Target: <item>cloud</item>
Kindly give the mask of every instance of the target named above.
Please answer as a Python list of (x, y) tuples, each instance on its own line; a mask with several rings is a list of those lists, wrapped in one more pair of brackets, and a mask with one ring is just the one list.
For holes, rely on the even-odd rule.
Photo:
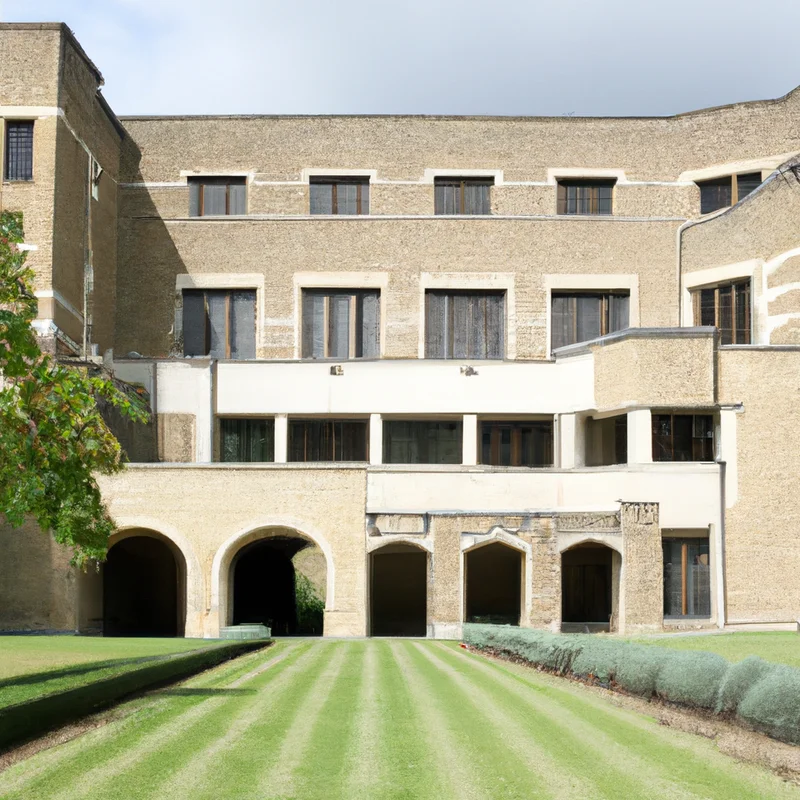
[(105, 94), (118, 114), (241, 113), (408, 113), (634, 115), (669, 114), (705, 106), (781, 95), (800, 82), (800, 51), (791, 46), (791, 32), (800, 21), (800, 4), (776, 0), (759, 0), (757, 18), (769, 24), (754, 28), (754, 8), (747, 0), (675, 0), (669, 4), (628, 0), (457, 0), (332, 0), (59, 0), (5, 0), (6, 20), (64, 19), (106, 77)]

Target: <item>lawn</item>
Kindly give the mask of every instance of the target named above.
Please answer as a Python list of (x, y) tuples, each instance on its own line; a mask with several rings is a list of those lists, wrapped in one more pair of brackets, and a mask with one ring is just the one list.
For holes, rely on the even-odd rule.
[(674, 649), (687, 650), (697, 650), (717, 653), (732, 662), (736, 662), (754, 654), (768, 661), (800, 667), (800, 633), (787, 631), (779, 632), (745, 632), (699, 635), (665, 635), (656, 637), (638, 638), (635, 641), (645, 644), (653, 644)]
[(198, 639), (135, 639), (59, 636), (0, 636), (0, 707), (22, 702), (33, 697), (83, 685), (134, 668), (150, 659), (215, 645), (219, 643)]
[(108, 724), (24, 760), (0, 774), (0, 795), (4, 798), (127, 798), (325, 798), (402, 798), (446, 800), (458, 798), (798, 798), (800, 790), (759, 768), (737, 762), (720, 753), (712, 741), (663, 727), (650, 717), (620, 708), (581, 686), (506, 663), (494, 662), (460, 649), (456, 644), (428, 641), (378, 640), (346, 641), (282, 640), (269, 649), (234, 660), (173, 687), (144, 696), (117, 708)]

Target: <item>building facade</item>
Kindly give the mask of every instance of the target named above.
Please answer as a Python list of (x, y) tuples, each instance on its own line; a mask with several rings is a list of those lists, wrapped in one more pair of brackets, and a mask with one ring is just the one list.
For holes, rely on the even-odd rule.
[[(213, 636), (232, 623), (267, 621), (277, 633), (458, 636), (464, 621), (491, 621), (557, 630), (635, 631), (790, 622), (800, 615), (800, 502), (796, 493), (800, 431), (800, 93), (662, 118), (332, 116), (116, 117), (100, 95), (101, 75), (64, 25), (2, 24), (0, 30), (1, 208), (23, 211), (39, 306), (37, 328), (45, 346), (63, 356), (101, 359), (120, 379), (146, 387), (154, 414), (151, 425), (119, 430), (131, 464), (101, 484), (118, 528), (106, 563), (84, 574), (69, 567), (69, 556), (36, 529), (0, 529), (0, 629)], [(321, 620), (305, 620), (301, 587), (325, 603)]]

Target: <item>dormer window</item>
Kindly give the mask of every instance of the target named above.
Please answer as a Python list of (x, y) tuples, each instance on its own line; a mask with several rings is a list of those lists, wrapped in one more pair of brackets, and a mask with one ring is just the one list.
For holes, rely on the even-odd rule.
[(190, 196), (189, 207), (189, 216), (211, 216), (246, 215), (246, 178), (229, 176), (199, 176), (188, 178)]

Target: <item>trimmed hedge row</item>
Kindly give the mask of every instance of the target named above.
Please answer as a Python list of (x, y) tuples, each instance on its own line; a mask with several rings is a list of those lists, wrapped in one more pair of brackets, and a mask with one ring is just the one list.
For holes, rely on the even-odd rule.
[(514, 627), (464, 624), (463, 641), (479, 649), (489, 648), (518, 656), (527, 661), (557, 674), (595, 680), (603, 685), (647, 698), (656, 697), (667, 701), (714, 712), (731, 714), (751, 727), (785, 742), (800, 744), (800, 669), (771, 663), (754, 656), (733, 664), (715, 653), (681, 651), (622, 640), (575, 634), (557, 634)]
[(43, 734), (56, 727), (101, 710), (132, 694), (183, 679), (250, 651), (264, 647), (267, 642), (263, 641), (233, 641), (220, 645), (150, 660), (137, 667), (86, 685), (39, 697), (18, 704), (0, 708), (0, 752), (14, 745)]

